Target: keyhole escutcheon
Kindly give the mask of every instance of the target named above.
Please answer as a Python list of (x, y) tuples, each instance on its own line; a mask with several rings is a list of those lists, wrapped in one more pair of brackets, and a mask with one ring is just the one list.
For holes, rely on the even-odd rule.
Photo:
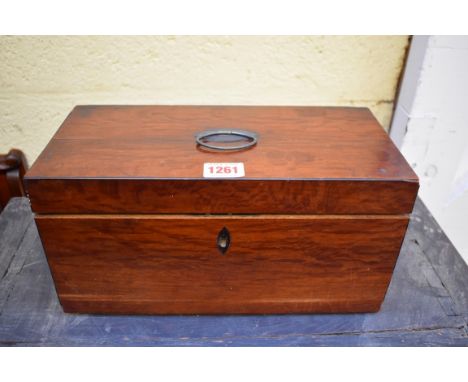
[(225, 254), (229, 248), (231, 239), (230, 238), (230, 234), (229, 230), (225, 227), (224, 226), (218, 234), (217, 239), (217, 244), (218, 250), (222, 253), (220, 254)]

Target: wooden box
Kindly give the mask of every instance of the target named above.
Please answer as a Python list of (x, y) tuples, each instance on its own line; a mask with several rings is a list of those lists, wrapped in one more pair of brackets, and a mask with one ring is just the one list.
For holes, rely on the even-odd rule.
[[(391, 278), (418, 190), (418, 178), (367, 108), (222, 106), (78, 106), (73, 110), (27, 174), (25, 180), (35, 219), (62, 306), (66, 312), (136, 314), (210, 314), (342, 312), (369, 312), (379, 310)], [(200, 131), (237, 129), (256, 133), (257, 144), (246, 149), (226, 150), (234, 146), (253, 143), (254, 137), (246, 138), (230, 135), (218, 135), (199, 140), (203, 144), (221, 146), (221, 151), (197, 145), (195, 137)]]

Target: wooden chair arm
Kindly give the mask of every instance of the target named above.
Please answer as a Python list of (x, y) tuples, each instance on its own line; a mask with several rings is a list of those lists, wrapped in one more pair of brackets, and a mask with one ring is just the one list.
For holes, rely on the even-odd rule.
[(17, 149), (11, 149), (8, 154), (0, 155), (0, 212), (6, 205), (10, 198), (18, 196), (25, 196), (25, 190), (23, 184), (23, 177), (28, 167), (26, 158), (23, 152)]

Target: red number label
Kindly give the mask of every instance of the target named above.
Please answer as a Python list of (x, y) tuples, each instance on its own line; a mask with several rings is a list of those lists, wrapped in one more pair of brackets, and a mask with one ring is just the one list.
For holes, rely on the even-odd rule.
[(238, 172), (237, 167), (233, 166), (234, 167), (226, 166), (216, 166), (216, 168), (212, 167), (214, 166), (209, 166), (211, 167), (208, 167), (210, 173), (213, 174), (216, 172), (218, 174), (229, 174), (233, 172), (233, 173), (237, 174)]
[(243, 163), (238, 164), (238, 163), (231, 164), (229, 163), (224, 164), (222, 163), (219, 164), (215, 163), (211, 163), (209, 164), (205, 164), (204, 169), (204, 177), (211, 177), (215, 178), (217, 177), (221, 178), (226, 177), (233, 177), (244, 176), (244, 172)]

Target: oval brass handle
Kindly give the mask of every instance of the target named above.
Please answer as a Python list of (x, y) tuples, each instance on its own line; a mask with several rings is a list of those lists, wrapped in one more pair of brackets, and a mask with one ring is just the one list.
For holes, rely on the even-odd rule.
[[(206, 130), (195, 135), (196, 143), (200, 146), (215, 150), (224, 151), (244, 150), (257, 144), (258, 136), (256, 133), (251, 132), (243, 130), (231, 129), (219, 129), (215, 130)], [(218, 136), (222, 136), (222, 135), (242, 137), (248, 139), (247, 143), (226, 146), (222, 145), (211, 144), (204, 142), (204, 139), (211, 137)], [(228, 143), (232, 141), (230, 140), (220, 141), (221, 142)]]

